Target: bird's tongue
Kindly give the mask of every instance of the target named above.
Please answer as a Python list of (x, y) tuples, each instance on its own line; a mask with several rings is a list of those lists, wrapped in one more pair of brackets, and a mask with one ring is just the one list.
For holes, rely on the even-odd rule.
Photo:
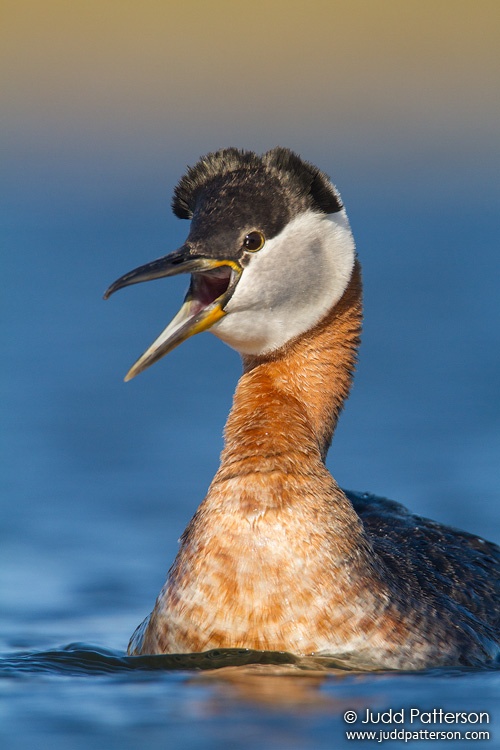
[(192, 274), (192, 278), (190, 290), (190, 295), (193, 301), (199, 304), (198, 310), (208, 306), (227, 291), (231, 278), (231, 268), (227, 266), (223, 266), (206, 272)]

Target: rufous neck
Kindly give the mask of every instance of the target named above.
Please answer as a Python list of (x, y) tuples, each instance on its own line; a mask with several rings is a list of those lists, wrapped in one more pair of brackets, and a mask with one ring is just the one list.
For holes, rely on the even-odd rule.
[(243, 358), (244, 372), (237, 386), (232, 409), (226, 427), (226, 446), (222, 458), (228, 460), (232, 454), (254, 454), (261, 449), (263, 455), (269, 456), (286, 445), (317, 453), (324, 461), (343, 404), (350, 390), (360, 338), (362, 315), (362, 291), (360, 267), (356, 260), (350, 281), (342, 298), (322, 321), (309, 331), (275, 353), (265, 356), (247, 356)]

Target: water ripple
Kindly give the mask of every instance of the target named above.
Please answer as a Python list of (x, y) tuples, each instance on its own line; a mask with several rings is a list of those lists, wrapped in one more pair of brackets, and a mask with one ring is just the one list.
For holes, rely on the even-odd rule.
[(40, 651), (21, 652), (0, 660), (0, 674), (12, 676), (17, 673), (83, 674), (88, 675), (128, 672), (137, 670), (152, 671), (210, 670), (230, 666), (245, 666), (253, 664), (268, 665), (295, 665), (301, 661), (299, 657), (283, 652), (260, 651), (247, 649), (216, 649), (200, 653), (135, 656), (128, 656), (120, 652), (79, 643), (74, 643), (59, 649)]
[[(359, 670), (350, 669), (333, 657), (317, 656), (302, 657), (286, 652), (252, 650), (231, 648), (215, 649), (200, 653), (130, 656), (120, 651), (106, 649), (81, 643), (74, 643), (58, 649), (39, 651), (18, 652), (0, 660), (0, 676), (9, 677), (26, 673), (42, 673), (68, 675), (89, 675), (129, 673), (135, 671), (187, 671), (214, 670), (230, 667), (264, 666), (275, 667), (285, 667), (292, 671), (318, 671), (341, 675), (350, 672), (365, 673), (367, 669)], [(463, 668), (443, 668), (429, 669), (418, 674), (448, 676), (495, 670), (499, 670), (499, 666), (493, 666), (489, 669)]]

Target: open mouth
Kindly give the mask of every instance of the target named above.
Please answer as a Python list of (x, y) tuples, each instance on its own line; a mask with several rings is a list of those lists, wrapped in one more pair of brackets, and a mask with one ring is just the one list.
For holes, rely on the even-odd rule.
[(105, 299), (118, 289), (139, 282), (176, 274), (191, 271), (191, 282), (183, 304), (175, 317), (129, 371), (124, 380), (131, 379), (158, 360), (192, 335), (209, 329), (226, 315), (224, 308), (232, 295), (241, 275), (242, 269), (238, 262), (229, 260), (224, 262), (202, 257), (193, 258), (184, 252), (178, 251), (171, 255), (140, 267), (120, 278), (110, 286), (105, 295)]
[(198, 305), (200, 310), (209, 306), (220, 298), (225, 298), (220, 302), (224, 304), (229, 300), (228, 292), (232, 293), (237, 280), (235, 272), (228, 266), (222, 266), (203, 272), (193, 273), (191, 277), (191, 283), (188, 295), (194, 304)]

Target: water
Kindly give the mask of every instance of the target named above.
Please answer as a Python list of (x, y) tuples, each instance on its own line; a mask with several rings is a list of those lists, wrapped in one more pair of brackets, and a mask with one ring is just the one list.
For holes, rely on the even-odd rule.
[[(248, 747), (285, 748), (326, 748), (351, 745), (345, 733), (351, 730), (394, 731), (488, 731), (491, 738), (498, 735), (497, 707), (500, 673), (469, 670), (437, 670), (416, 674), (358, 674), (331, 670), (318, 663), (288, 665), (278, 654), (268, 655), (277, 665), (259, 663), (259, 652), (236, 653), (213, 652), (211, 658), (181, 657), (173, 664), (173, 657), (131, 657), (77, 645), (63, 650), (12, 657), (2, 666), (6, 674), (0, 685), (3, 694), (9, 696), (9, 711), (4, 713), (2, 725), (8, 748), (24, 747), (50, 738), (51, 748), (110, 747), (131, 748), (164, 745), (188, 748)], [(432, 711), (436, 709), (470, 716), (471, 722), (448, 724), (432, 721)], [(405, 723), (380, 724), (376, 718), (389, 704)], [(355, 723), (348, 723), (343, 717), (355, 711)], [(375, 714), (366, 725), (366, 708)], [(483, 715), (480, 725), (472, 712)], [(223, 666), (232, 661), (240, 666)], [(199, 671), (193, 671), (195, 658)], [(467, 746), (465, 739), (459, 746)]]
[[(161, 176), (148, 178), (130, 162), (130, 174), (98, 179), (90, 167), (70, 176), (35, 165), (29, 182), (13, 177), (3, 211), (4, 258), (3, 419), (5, 430), (0, 552), (1, 743), (5, 748), (129, 748), (165, 745), (186, 748), (328, 748), (347, 745), (343, 712), (408, 708), (490, 711), (492, 737), (498, 737), (500, 673), (493, 671), (436, 670), (420, 674), (343, 674), (319, 664), (252, 664), (193, 670), (193, 662), (133, 662), (124, 655), (129, 635), (150, 609), (176, 551), (178, 539), (216, 470), (223, 426), (240, 368), (237, 356), (208, 334), (194, 338), (128, 385), (121, 382), (122, 375), (178, 309), (186, 281), (176, 278), (123, 291), (105, 304), (100, 298), (107, 285), (122, 273), (180, 245), (187, 225), (167, 217), (165, 197), (178, 175), (169, 173), (166, 160)], [(500, 320), (498, 294), (498, 184), (492, 172), (462, 164), (440, 174), (427, 164), (407, 175), (395, 167), (383, 177), (356, 163), (337, 178), (347, 204), (364, 269), (366, 318), (358, 375), (327, 463), (342, 486), (384, 494), (423, 514), (500, 542), (498, 503)], [(466, 211), (461, 200), (463, 183), (469, 190)]]

